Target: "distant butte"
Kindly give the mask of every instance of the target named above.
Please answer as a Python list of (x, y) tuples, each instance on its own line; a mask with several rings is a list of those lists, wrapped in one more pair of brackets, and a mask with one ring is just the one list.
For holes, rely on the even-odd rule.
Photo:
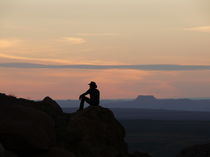
[(139, 101), (149, 101), (158, 100), (152, 95), (141, 95), (137, 96), (138, 97), (134, 100)]

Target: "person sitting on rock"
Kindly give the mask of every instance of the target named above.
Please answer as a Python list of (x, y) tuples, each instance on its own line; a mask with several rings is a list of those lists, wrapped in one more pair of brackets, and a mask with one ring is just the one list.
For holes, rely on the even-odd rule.
[[(100, 93), (95, 82), (91, 81), (88, 85), (89, 85), (89, 89), (84, 93), (79, 96), (79, 100), (81, 100), (80, 105), (80, 107), (78, 111), (79, 111), (83, 110), (84, 106), (84, 102), (85, 102), (92, 106), (98, 106), (100, 102)], [(91, 98), (86, 97), (86, 95), (88, 95), (89, 93), (90, 97)]]

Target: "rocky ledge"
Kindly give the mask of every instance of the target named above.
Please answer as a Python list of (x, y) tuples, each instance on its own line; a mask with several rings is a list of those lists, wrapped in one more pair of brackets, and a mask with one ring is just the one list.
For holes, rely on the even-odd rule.
[(116, 119), (111, 110), (98, 106), (90, 106), (82, 111), (69, 114), (63, 112), (59, 105), (49, 97), (44, 98), (42, 101), (35, 101), (9, 96), (4, 94), (0, 94), (0, 157), (75, 157), (149, 157), (149, 155), (144, 153), (138, 152), (131, 154), (128, 151), (126, 142), (124, 141), (125, 131), (123, 127)]

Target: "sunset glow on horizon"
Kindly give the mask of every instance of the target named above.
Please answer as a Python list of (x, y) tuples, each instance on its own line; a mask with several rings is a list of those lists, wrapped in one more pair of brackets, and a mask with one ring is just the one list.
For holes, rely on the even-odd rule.
[(210, 65), (210, 2), (207, 0), (178, 0), (174, 1), (162, 0), (117, 0), (113, 1), (109, 0), (91, 0), (87, 1), (77, 0), (62, 0), (58, 1), (40, 0), (2, 0), (0, 4), (0, 64), (4, 63), (13, 64), (13, 66), (7, 67), (0, 65), (0, 81), (1, 93), (11, 94), (20, 97), (35, 99), (41, 99), (46, 96), (50, 96), (56, 99), (77, 99), (79, 95), (87, 89), (89, 81), (96, 81), (104, 99), (134, 98), (138, 95), (153, 95), (160, 98), (197, 97), (210, 97), (210, 70), (203, 69), (182, 71), (182, 69), (171, 70), (151, 69), (108, 68), (106, 69), (65, 68), (13, 67), (18, 63), (29, 63), (49, 65), (152, 65), (190, 65), (195, 66), (206, 65)]

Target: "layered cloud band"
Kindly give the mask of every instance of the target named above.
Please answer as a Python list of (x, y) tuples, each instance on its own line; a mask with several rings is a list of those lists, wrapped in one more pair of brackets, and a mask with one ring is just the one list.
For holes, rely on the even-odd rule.
[(79, 64), (60, 65), (49, 65), (43, 64), (25, 63), (0, 63), (0, 67), (9, 68), (39, 68), (58, 69), (91, 69), (95, 70), (100, 69), (131, 69), (135, 70), (154, 71), (185, 71), (204, 70), (210, 70), (210, 65), (185, 65), (161, 64), (157, 64), (139, 65), (97, 65)]

